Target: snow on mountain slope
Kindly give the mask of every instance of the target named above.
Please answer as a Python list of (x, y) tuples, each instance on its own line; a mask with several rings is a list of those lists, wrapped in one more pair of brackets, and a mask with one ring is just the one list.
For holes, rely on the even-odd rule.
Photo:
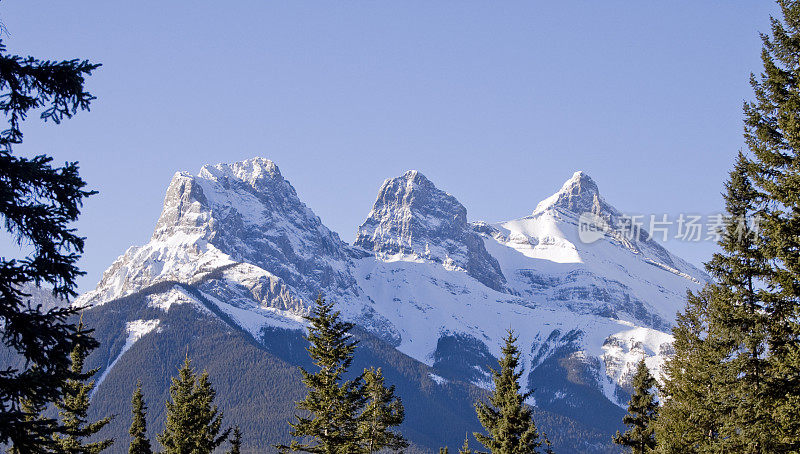
[[(130, 248), (106, 270), (96, 288), (78, 298), (74, 304), (81, 306), (94, 306), (136, 294), (146, 295), (149, 306), (167, 312), (176, 304), (190, 304), (203, 312), (215, 315), (251, 334), (255, 340), (260, 339), (264, 328), (300, 329), (309, 304), (321, 293), (337, 301), (348, 301), (347, 314), (367, 328), (391, 336), (392, 330), (380, 316), (359, 301), (366, 301), (355, 281), (352, 261), (368, 253), (343, 243), (298, 197), (294, 189), (270, 160), (255, 158), (242, 162), (203, 167), (196, 176), (181, 171), (175, 174), (167, 189), (163, 209), (148, 244)], [(131, 345), (140, 338), (129, 337)]]
[(116, 363), (133, 345), (138, 340), (158, 327), (161, 320), (157, 319), (151, 320), (138, 320), (126, 323), (126, 328), (125, 328), (127, 335), (126, 341), (117, 357), (107, 366), (97, 380), (95, 386), (90, 393), (90, 399), (94, 394), (103, 382), (107, 376), (109, 371), (113, 368)]
[[(603, 200), (594, 181), (583, 172), (576, 172), (557, 193), (541, 202), (530, 216), (493, 225), (477, 224), (476, 229), (487, 234), (487, 249), (499, 260), (512, 289), (537, 301), (546, 300), (553, 304), (565, 306), (574, 311), (627, 320), (658, 329), (668, 330), (676, 313), (683, 308), (686, 289), (698, 289), (707, 279), (705, 274), (669, 252), (651, 238), (644, 228), (631, 229), (629, 220)], [(589, 212), (606, 219), (608, 229), (599, 240), (588, 244), (581, 241), (578, 232), (580, 215)]]
[[(398, 350), (436, 367), (451, 336), (485, 345), (488, 353), (497, 357), (506, 330), (512, 327), (517, 334), (528, 372), (557, 351), (583, 363), (594, 376), (595, 386), (617, 405), (628, 400), (622, 389), (630, 382), (630, 372), (643, 354), (656, 373), (670, 351), (668, 333), (676, 312), (682, 308), (687, 289), (698, 290), (706, 275), (668, 252), (642, 230), (637, 238), (626, 238), (624, 217), (601, 197), (596, 184), (584, 172), (577, 172), (558, 192), (538, 205), (532, 216), (499, 224), (474, 223), (473, 231), (483, 237), (486, 252), (497, 261), (506, 280), (502, 287), (489, 287), (466, 270), (418, 252), (422, 247), (430, 251), (431, 236), (424, 227), (411, 228), (414, 224), (442, 226), (452, 219), (450, 211), (427, 209), (423, 203), (410, 210), (406, 192), (391, 190), (421, 176), (413, 172), (385, 183), (366, 222), (360, 227), (357, 243), (380, 253), (360, 260), (357, 279), (360, 287), (376, 302), (375, 309), (397, 328), (400, 339)], [(602, 216), (612, 228), (600, 241), (585, 245), (578, 237), (578, 218), (586, 211)], [(397, 251), (404, 248), (417, 254), (383, 254), (379, 251)], [(552, 338), (563, 344), (558, 348), (545, 340)], [(570, 332), (569, 341), (558, 341)], [(480, 373), (471, 377), (480, 383)]]
[[(706, 276), (643, 235), (629, 239), (624, 234), (625, 218), (601, 198), (596, 184), (585, 173), (576, 173), (558, 192), (538, 205), (531, 216), (499, 224), (468, 223), (466, 208), (454, 197), (441, 190), (416, 170), (384, 182), (371, 212), (359, 229), (354, 247), (342, 242), (300, 199), (274, 163), (261, 157), (241, 162), (204, 167), (197, 176), (177, 172), (167, 190), (164, 207), (149, 243), (131, 248), (106, 271), (96, 289), (78, 298), (77, 305), (97, 305), (135, 293), (146, 293), (150, 306), (167, 312), (175, 304), (190, 303), (251, 334), (257, 342), (267, 327), (300, 329), (309, 305), (319, 292), (338, 303), (344, 315), (408, 355), (435, 368), (437, 376), (487, 385), (487, 368), (493, 366), (507, 328), (513, 328), (518, 335), (524, 363), (530, 374), (544, 371), (552, 359), (569, 371), (562, 380), (542, 387), (542, 402), (570, 398), (567, 381), (579, 381), (617, 405), (623, 404), (631, 369), (642, 355), (649, 356), (648, 364), (656, 371), (670, 351), (668, 331), (676, 311), (682, 307), (686, 289), (698, 289)], [(586, 210), (603, 217), (611, 227), (599, 241), (586, 245), (578, 239), (578, 217)]]
[[(518, 345), (523, 354), (523, 363), (529, 373), (536, 364), (542, 338), (546, 338), (555, 331), (580, 333), (579, 349), (594, 358), (607, 358), (612, 366), (605, 377), (598, 377), (598, 384), (610, 389), (609, 396), (613, 396), (615, 386), (625, 382), (616, 379), (630, 379), (617, 370), (628, 368), (641, 358), (630, 353), (634, 346), (650, 357), (668, 351), (669, 335), (645, 327), (629, 334), (627, 344), (620, 342), (617, 350), (610, 351), (605, 343), (616, 335), (629, 332), (633, 327), (632, 323), (605, 317), (573, 312), (557, 305), (539, 304), (485, 287), (464, 273), (455, 274), (436, 264), (397, 261), (382, 262), (367, 258), (361, 260), (358, 269), (360, 286), (376, 302), (376, 310), (398, 329), (399, 341), (397, 348), (402, 352), (436, 368), (442, 336), (457, 334), (466, 335), (485, 344), (492, 355), (497, 356), (508, 329), (513, 329), (519, 337)], [(488, 380), (488, 370), (482, 369), (484, 379)], [(663, 356), (652, 365), (661, 364)]]

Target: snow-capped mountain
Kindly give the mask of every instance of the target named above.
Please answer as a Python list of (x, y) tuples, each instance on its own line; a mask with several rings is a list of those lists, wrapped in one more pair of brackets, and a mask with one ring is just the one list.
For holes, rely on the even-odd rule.
[(382, 261), (412, 261), (422, 260), (441, 264), (448, 270), (463, 271), (487, 287), (500, 291), (504, 289), (506, 282), (497, 260), (488, 253), (479, 234), (475, 232), (467, 221), (467, 210), (455, 197), (438, 189), (423, 175), (416, 171), (409, 171), (400, 177), (386, 180), (381, 188), (372, 210), (365, 221), (359, 228), (355, 245), (371, 251)]
[[(221, 320), (261, 343), (272, 329), (300, 330), (309, 305), (319, 293), (337, 302), (344, 315), (397, 350), (430, 367), (437, 384), (463, 380), (485, 387), (507, 329), (515, 330), (537, 406), (574, 418), (586, 418), (586, 405), (614, 412), (627, 401), (627, 387), (636, 362), (643, 356), (656, 373), (671, 350), (669, 330), (688, 290), (698, 290), (706, 279), (705, 274), (664, 249), (643, 230), (629, 235), (630, 221), (603, 199), (595, 182), (583, 172), (576, 172), (558, 192), (539, 203), (529, 216), (501, 223), (468, 222), (466, 207), (415, 170), (384, 182), (374, 205), (358, 232), (354, 245), (348, 245), (321, 223), (271, 161), (256, 157), (242, 162), (203, 167), (198, 174), (176, 173), (167, 190), (163, 210), (148, 244), (131, 248), (106, 271), (96, 289), (80, 297), (75, 304), (98, 306), (142, 294), (151, 309), (146, 317), (118, 324), (120, 346), (104, 365), (104, 377), (139, 339), (160, 334), (162, 314), (186, 305)], [(588, 212), (604, 220), (606, 227), (599, 239), (589, 244), (579, 241), (579, 219)]]
[[(668, 330), (676, 313), (683, 308), (686, 289), (696, 288), (708, 279), (705, 273), (670, 253), (650, 237), (645, 229), (630, 226), (632, 222), (602, 198), (594, 181), (583, 172), (576, 172), (557, 193), (539, 203), (530, 216), (493, 225), (475, 224), (478, 229), (497, 241), (489, 249), (500, 260), (513, 288), (522, 294), (535, 299), (546, 296), (547, 300), (567, 302), (570, 310), (625, 320), (647, 327)], [(599, 240), (587, 244), (581, 241), (579, 233), (580, 217), (586, 213), (592, 213), (604, 221), (604, 231)]]
[[(399, 334), (397, 349), (435, 367), (446, 378), (452, 368), (478, 384), (488, 378), (486, 367), (475, 368), (487, 354), (496, 356), (507, 328), (513, 328), (520, 337), (521, 350), (530, 352), (525, 365), (532, 372), (553, 354), (575, 359), (575, 365), (587, 370), (595, 387), (613, 403), (623, 406), (627, 401), (626, 388), (636, 362), (644, 355), (656, 373), (671, 349), (669, 330), (676, 313), (683, 307), (686, 289), (698, 289), (707, 278), (702, 272), (665, 250), (642, 229), (633, 237), (628, 233), (629, 221), (602, 198), (594, 181), (583, 172), (576, 172), (558, 192), (538, 204), (531, 216), (498, 224), (472, 223), (468, 232), (462, 205), (414, 171), (385, 182), (370, 216), (360, 229), (356, 244), (378, 253), (358, 260), (358, 284), (375, 303), (374, 307)], [(588, 212), (606, 219), (607, 229), (599, 240), (586, 245), (579, 240), (579, 215)], [(531, 382), (539, 398), (568, 399), (575, 397), (562, 390), (543, 397), (545, 390)], [(472, 358), (462, 353), (460, 359), (449, 350), (456, 341), (475, 350)], [(470, 272), (469, 263), (481, 263), (499, 279), (486, 281), (487, 272)], [(483, 244), (476, 246), (467, 240), (477, 235)], [(436, 249), (431, 244), (443, 245)]]
[(277, 166), (267, 159), (256, 158), (230, 165), (204, 166), (196, 177), (180, 171), (175, 174), (167, 190), (163, 209), (149, 243), (141, 247), (132, 247), (105, 272), (97, 288), (82, 297), (79, 304), (97, 304), (132, 293), (159, 282), (168, 281), (187, 283), (206, 278), (212, 272), (234, 275), (245, 280), (259, 306), (302, 311), (302, 300), (310, 300), (320, 292), (339, 298), (353, 298), (348, 292), (357, 289), (350, 270), (352, 249), (323, 225), (318, 217), (300, 200), (291, 184), (283, 178)]

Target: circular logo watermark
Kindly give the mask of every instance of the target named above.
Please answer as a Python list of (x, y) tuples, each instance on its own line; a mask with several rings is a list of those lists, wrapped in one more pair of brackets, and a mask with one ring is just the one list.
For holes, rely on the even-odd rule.
[(595, 242), (604, 236), (605, 232), (611, 231), (609, 224), (603, 218), (596, 214), (591, 212), (585, 212), (580, 215), (578, 225), (578, 233), (580, 241), (587, 244)]

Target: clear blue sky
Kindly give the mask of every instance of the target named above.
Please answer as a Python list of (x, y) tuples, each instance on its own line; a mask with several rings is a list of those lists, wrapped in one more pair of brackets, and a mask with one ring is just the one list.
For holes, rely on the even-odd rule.
[[(578, 169), (594, 177), (606, 199), (622, 211), (640, 213), (710, 213), (720, 211), (722, 182), (737, 150), (743, 146), (741, 103), (750, 98), (749, 73), (760, 70), (758, 31), (768, 31), (768, 16), (777, 9), (770, 1), (559, 1), (543, 2), (435, 1), (354, 1), (340, 2), (276, 1), (78, 1), (6, 0), (0, 3), (0, 18), (11, 33), (4, 38), (11, 52), (55, 59), (78, 57), (104, 63), (87, 85), (98, 98), (90, 111), (57, 127), (28, 120), (21, 154), (52, 154), (58, 161), (79, 160), (84, 178), (101, 193), (88, 202), (77, 228), (88, 237), (81, 290), (92, 288), (105, 268), (130, 245), (146, 243), (152, 231), (170, 178), (177, 169), (196, 173), (203, 164), (235, 161), (258, 155), (272, 159), (324, 223), (350, 242), (371, 207), (382, 180), (416, 168), (467, 206), (470, 220), (500, 221), (525, 216)], [(707, 259), (713, 244), (668, 242), (667, 247), (697, 264)]]

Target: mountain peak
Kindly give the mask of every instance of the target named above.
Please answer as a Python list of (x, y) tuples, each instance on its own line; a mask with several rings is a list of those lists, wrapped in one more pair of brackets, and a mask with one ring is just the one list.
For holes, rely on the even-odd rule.
[(438, 188), (419, 171), (411, 170), (396, 178), (388, 179), (383, 183), (369, 216), (359, 228), (355, 245), (371, 251), (381, 258), (400, 257), (423, 259), (442, 264), (448, 269), (460, 269), (491, 288), (502, 289), (505, 284), (505, 279), (496, 260), (487, 252), (480, 236), (473, 231), (467, 220), (467, 210), (455, 197)]
[(584, 171), (577, 171), (562, 185), (561, 189), (551, 196), (539, 203), (533, 213), (536, 214), (549, 209), (560, 209), (569, 211), (578, 214), (585, 212), (593, 212), (598, 213), (606, 207), (602, 199), (597, 185), (591, 177)]
[(159, 282), (193, 283), (202, 276), (218, 273), (233, 266), (250, 277), (244, 285), (255, 293), (263, 304), (280, 308), (299, 309), (299, 301), (312, 301), (319, 292), (341, 299), (352, 298), (358, 291), (354, 278), (348, 271), (352, 249), (322, 223), (320, 219), (300, 200), (290, 182), (283, 178), (277, 166), (270, 160), (258, 157), (238, 162), (203, 166), (198, 175), (182, 172), (176, 173), (167, 189), (162, 212), (150, 241), (144, 246), (131, 248), (106, 271), (96, 290), (84, 299), (88, 304), (97, 299), (117, 297), (135, 292)]
[(256, 157), (230, 164), (221, 163), (221, 164), (203, 166), (198, 177), (209, 179), (218, 180), (223, 178), (227, 178), (242, 181), (255, 188), (268, 181), (283, 181), (283, 178), (277, 165), (270, 160), (262, 157)]
[(402, 176), (391, 179), (387, 179), (386, 182), (393, 181), (404, 180), (409, 187), (409, 189), (413, 188), (417, 186), (423, 188), (431, 188), (436, 189), (434, 184), (426, 177), (422, 173), (417, 170), (407, 170)]
[(581, 170), (577, 170), (579, 171), (574, 172), (570, 179), (565, 182), (565, 185), (569, 183), (574, 181), (581, 182), (585, 182), (596, 185), (591, 177), (585, 172)]
[[(423, 175), (415, 170), (409, 170), (399, 177), (391, 178), (384, 181), (369, 217), (360, 228), (356, 244), (365, 248), (386, 253), (412, 253), (412, 242), (417, 239), (419, 233), (440, 227), (444, 224), (452, 224), (467, 225), (466, 208), (453, 196), (439, 189)], [(390, 246), (391, 251), (379, 250)]]

